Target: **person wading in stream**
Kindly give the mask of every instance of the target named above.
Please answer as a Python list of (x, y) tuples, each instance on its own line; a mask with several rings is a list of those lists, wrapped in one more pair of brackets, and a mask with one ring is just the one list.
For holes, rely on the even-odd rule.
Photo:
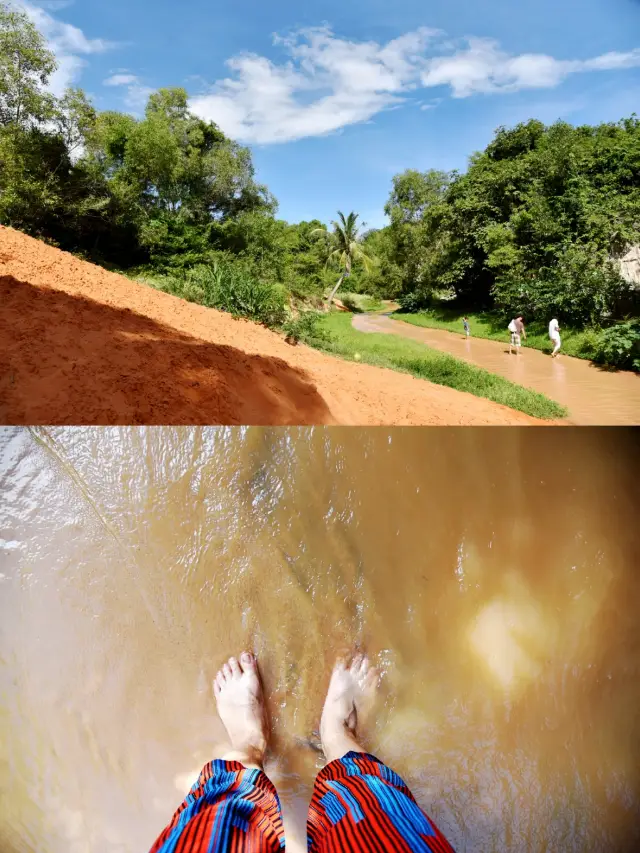
[(554, 348), (552, 353), (552, 357), (556, 357), (561, 347), (560, 330), (558, 320), (554, 318), (549, 322), (549, 337), (554, 345)]
[[(453, 848), (418, 805), (404, 781), (391, 769), (363, 749), (357, 739), (356, 727), (370, 710), (379, 678), (366, 656), (356, 655), (349, 664), (339, 659), (332, 674), (319, 726), (322, 744), (327, 763), (316, 779), (307, 821), (308, 849), (311, 853), (331, 853), (359, 851), (366, 853), (416, 853), (454, 853)], [(263, 771), (268, 732), (265, 703), (255, 656), (244, 651), (238, 660), (232, 656), (218, 673), (213, 684), (218, 711), (227, 731), (232, 748), (223, 757), (206, 764), (193, 787), (151, 849), (152, 853), (274, 853), (286, 849), (280, 804), (276, 789)]]
[(508, 328), (511, 334), (509, 349), (509, 354), (511, 354), (513, 346), (515, 347), (517, 356), (520, 354), (521, 344), (521, 339), (523, 336), (526, 340), (526, 332), (522, 315), (519, 315), (510, 321)]

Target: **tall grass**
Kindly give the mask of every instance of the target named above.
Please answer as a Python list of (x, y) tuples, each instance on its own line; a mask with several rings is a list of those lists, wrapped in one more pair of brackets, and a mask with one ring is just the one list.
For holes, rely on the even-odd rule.
[(221, 262), (215, 262), (210, 265), (199, 265), (185, 271), (168, 275), (144, 276), (138, 279), (158, 289), (205, 306), (229, 312), (234, 316), (247, 318), (271, 327), (278, 327), (285, 321), (287, 294), (285, 288), (280, 285), (264, 282), (253, 277), (240, 266)]

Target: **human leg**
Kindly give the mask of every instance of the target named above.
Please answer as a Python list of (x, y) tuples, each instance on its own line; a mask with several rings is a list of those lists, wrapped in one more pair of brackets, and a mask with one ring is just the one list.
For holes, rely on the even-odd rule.
[(556, 357), (561, 347), (561, 339), (559, 335), (557, 335), (552, 338), (552, 342), (554, 343), (554, 348), (552, 353), (552, 357)]
[(285, 844), (280, 804), (275, 788), (262, 770), (267, 741), (267, 727), (263, 694), (256, 662), (252, 654), (244, 652), (239, 659), (231, 658), (219, 671), (214, 682), (214, 692), (219, 713), (229, 736), (231, 748), (224, 756), (205, 765), (197, 781), (151, 849), (151, 853), (269, 853), (283, 850)]
[(398, 775), (374, 756), (365, 752), (358, 740), (356, 727), (370, 710), (378, 677), (364, 656), (356, 656), (349, 667), (339, 660), (333, 673), (321, 720), (321, 738), (328, 763), (316, 779), (307, 825), (309, 853), (333, 853), (356, 850), (360, 853), (418, 853), (453, 853), (453, 849), (435, 825), (417, 805), (408, 787)]

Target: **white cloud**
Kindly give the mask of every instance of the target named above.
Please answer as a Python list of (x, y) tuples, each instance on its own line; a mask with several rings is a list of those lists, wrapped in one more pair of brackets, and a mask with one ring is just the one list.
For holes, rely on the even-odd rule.
[(385, 44), (348, 40), (337, 37), (327, 26), (294, 32), (286, 37), (274, 37), (274, 44), (283, 48), (287, 56), (279, 63), (254, 53), (239, 54), (227, 61), (231, 76), (218, 81), (207, 91), (192, 98), (190, 107), (203, 118), (215, 121), (230, 137), (251, 143), (277, 143), (335, 132), (351, 124), (370, 121), (379, 112), (400, 106), (414, 90), (447, 86), (455, 99), (477, 94), (504, 93), (527, 89), (555, 87), (570, 74), (589, 71), (610, 70), (640, 66), (640, 49), (625, 53), (613, 52), (587, 60), (559, 60), (543, 54), (509, 55), (492, 39), (468, 38), (462, 45), (447, 41), (439, 31), (421, 27)]
[(524, 89), (555, 87), (572, 73), (601, 70), (612, 70), (640, 66), (640, 48), (627, 53), (612, 52), (589, 60), (558, 60), (545, 54), (524, 54), (512, 56), (500, 50), (498, 43), (493, 40), (470, 38), (466, 49), (456, 51), (452, 55), (433, 58), (428, 61), (428, 66), (421, 79), (422, 85), (428, 87), (446, 85), (450, 87), (454, 98), (462, 98), (481, 93), (513, 92)]
[(356, 43), (337, 38), (327, 27), (298, 32), (284, 39), (277, 38), (276, 43), (283, 45), (290, 58), (281, 66), (260, 55), (247, 53), (231, 58), (227, 64), (236, 76), (217, 82), (210, 93), (193, 98), (190, 106), (198, 115), (215, 121), (232, 137), (251, 142), (281, 142), (332, 132), (356, 122), (366, 121), (379, 112), (400, 102), (403, 96), (417, 81), (425, 47), (436, 32), (425, 28), (401, 37), (382, 46), (374, 42)]
[(626, 53), (614, 52), (610, 52), (598, 57), (583, 63), (584, 70), (615, 70), (623, 68), (628, 68), (640, 66), (640, 48)]
[(137, 76), (125, 73), (118, 73), (120, 74), (115, 74), (103, 81), (103, 85), (108, 86), (121, 86), (130, 85), (138, 82)]
[[(62, 95), (65, 89), (77, 82), (86, 63), (85, 56), (103, 52), (115, 46), (105, 40), (88, 38), (79, 28), (59, 20), (52, 15), (43, 7), (24, 0), (13, 0), (14, 5), (24, 10), (47, 41), (49, 47), (54, 53), (59, 66), (51, 76), (48, 87), (56, 97)], [(70, 4), (62, 2), (46, 4), (48, 8), (58, 10)]]
[(126, 87), (126, 93), (124, 99), (126, 105), (135, 112), (141, 111), (145, 105), (149, 96), (154, 90), (148, 86), (144, 85), (136, 75), (126, 72), (117, 72), (103, 81), (103, 85), (114, 87)]
[[(327, 26), (296, 31), (284, 37), (276, 36), (273, 43), (286, 53), (280, 63), (255, 53), (242, 53), (227, 60), (231, 74), (191, 99), (192, 110), (204, 118), (215, 121), (230, 137), (251, 143), (279, 143), (336, 132), (352, 124), (371, 121), (380, 112), (401, 107), (414, 92), (421, 90), (420, 108), (426, 111), (439, 102), (424, 103), (428, 89), (447, 87), (454, 98), (557, 87), (569, 74), (640, 67), (640, 48), (627, 52), (612, 51), (586, 60), (559, 59), (543, 54), (509, 55), (492, 39), (470, 37), (461, 43), (451, 41), (440, 31), (423, 27), (383, 44), (372, 41), (362, 42), (340, 38)], [(104, 39), (87, 37), (82, 30), (52, 15), (71, 4), (72, 0), (12, 0), (30, 16), (56, 55), (59, 67), (51, 77), (49, 87), (56, 96), (78, 81), (89, 57), (115, 47)], [(106, 86), (123, 87), (125, 104), (134, 111), (141, 110), (153, 89), (143, 84), (137, 76), (121, 69), (103, 81)]]
[(470, 38), (466, 49), (457, 51), (450, 55), (430, 59), (421, 79), (422, 85), (426, 87), (449, 86), (455, 98), (467, 97), (473, 94), (503, 91), (515, 91), (523, 88), (556, 86), (566, 73), (563, 63), (543, 54), (528, 54), (512, 57), (500, 51), (494, 40)]

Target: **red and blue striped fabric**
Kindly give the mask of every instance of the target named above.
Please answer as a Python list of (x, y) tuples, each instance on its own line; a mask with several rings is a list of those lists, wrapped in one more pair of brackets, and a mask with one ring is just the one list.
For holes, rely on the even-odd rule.
[(281, 809), (276, 789), (264, 773), (256, 769), (248, 769), (238, 762), (215, 760), (206, 765), (189, 793), (151, 849), (151, 853), (279, 853), (285, 846)]
[(330, 763), (321, 771), (316, 779), (307, 821), (308, 853), (344, 853), (348, 851), (361, 851), (369, 853), (454, 853), (453, 849), (435, 825), (417, 805), (408, 787), (396, 773), (372, 755), (351, 751), (341, 759)]
[[(409, 789), (398, 775), (372, 755), (350, 752), (341, 759), (328, 764), (317, 777), (308, 816), (307, 829), (309, 853), (451, 853), (453, 849), (434, 824), (417, 805)], [(278, 853), (286, 848), (279, 800), (274, 786), (260, 770), (244, 768), (240, 763), (218, 760), (207, 764), (189, 793), (151, 849), (151, 853)]]

